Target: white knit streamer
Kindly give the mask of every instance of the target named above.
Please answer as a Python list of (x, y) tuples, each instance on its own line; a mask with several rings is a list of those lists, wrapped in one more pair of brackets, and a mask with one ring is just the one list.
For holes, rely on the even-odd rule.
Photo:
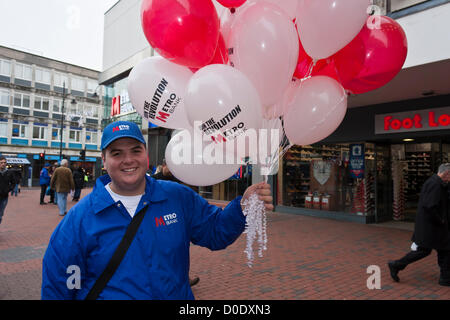
[(253, 265), (254, 256), (253, 249), (253, 243), (257, 238), (258, 246), (258, 256), (261, 257), (263, 256), (263, 251), (267, 249), (267, 231), (266, 225), (267, 223), (265, 206), (263, 201), (259, 200), (257, 193), (253, 193), (248, 199), (243, 202), (244, 209), (243, 212), (246, 217), (246, 228), (244, 232), (247, 236), (247, 243), (246, 248), (244, 251), (247, 256), (247, 265), (251, 268)]

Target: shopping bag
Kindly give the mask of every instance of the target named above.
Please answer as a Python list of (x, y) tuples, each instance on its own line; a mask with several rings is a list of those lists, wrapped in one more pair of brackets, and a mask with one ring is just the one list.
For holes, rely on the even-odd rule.
[(46, 194), (45, 192), (46, 195), (50, 195), (50, 186), (48, 186), (46, 190)]

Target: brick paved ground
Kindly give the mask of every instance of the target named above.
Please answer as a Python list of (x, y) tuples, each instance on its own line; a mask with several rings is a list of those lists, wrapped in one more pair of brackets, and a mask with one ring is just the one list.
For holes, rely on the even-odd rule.
[[(223, 251), (212, 252), (207, 249), (191, 246), (191, 274), (200, 276), (201, 282), (193, 288), (194, 294), (198, 300), (273, 299), (312, 299), (342, 299), (437, 300), (450, 299), (450, 288), (437, 285), (439, 270), (436, 263), (436, 253), (400, 272), (401, 283), (391, 282), (386, 264), (387, 259), (400, 257), (409, 250), (411, 231), (374, 225), (367, 225), (288, 214), (272, 213), (268, 222), (268, 249), (262, 258), (256, 258), (253, 268), (247, 267), (245, 254), (246, 234), (242, 235), (232, 246)], [(51, 233), (60, 220), (57, 207), (51, 204), (39, 206), (39, 189), (24, 189), (17, 198), (10, 198), (0, 230), (0, 299), (40, 299), (42, 257), (45, 251)], [(366, 272), (368, 265), (379, 265), (381, 270), (381, 290), (369, 290), (365, 284), (369, 276)], [(69, 201), (69, 208), (74, 204)]]

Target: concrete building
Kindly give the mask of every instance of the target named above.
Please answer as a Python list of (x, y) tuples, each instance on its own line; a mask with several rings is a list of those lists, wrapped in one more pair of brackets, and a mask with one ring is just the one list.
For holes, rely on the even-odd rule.
[[(22, 172), (22, 184), (32, 186), (39, 185), (39, 174), (45, 162), (55, 162), (60, 160), (60, 154), (72, 162), (80, 161), (81, 151), (85, 151), (85, 159), (81, 164), (94, 178), (101, 173), (101, 156), (100, 152), (101, 124), (104, 110), (102, 102), (103, 88), (98, 85), (99, 72), (97, 71), (5, 47), (0, 46), (0, 153), (6, 157), (9, 165), (21, 166)], [(61, 146), (61, 127), (63, 127), (62, 142)]]

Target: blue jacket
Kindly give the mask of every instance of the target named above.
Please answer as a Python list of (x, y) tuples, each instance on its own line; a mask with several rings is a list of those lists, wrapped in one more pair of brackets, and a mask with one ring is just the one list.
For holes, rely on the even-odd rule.
[[(146, 190), (137, 208), (136, 212), (149, 203), (148, 209), (140, 227), (124, 258), (99, 298), (116, 300), (129, 299), (194, 299), (189, 283), (189, 254), (190, 242), (214, 250), (223, 249), (234, 242), (245, 229), (245, 221), (240, 204), (240, 197), (236, 198), (223, 210), (210, 204), (189, 188), (177, 183), (166, 181), (158, 181), (146, 175)], [(108, 175), (98, 178), (93, 191), (72, 208), (53, 232), (43, 260), (42, 299), (84, 299), (108, 263), (131, 221), (131, 217), (119, 200), (116, 204), (104, 186), (111, 181)], [(69, 289), (67, 283), (77, 284), (73, 277), (76, 273), (74, 266), (79, 267), (80, 288)]]
[(47, 168), (44, 167), (41, 171), (40, 174), (40, 185), (50, 185), (51, 178), (47, 169)]

